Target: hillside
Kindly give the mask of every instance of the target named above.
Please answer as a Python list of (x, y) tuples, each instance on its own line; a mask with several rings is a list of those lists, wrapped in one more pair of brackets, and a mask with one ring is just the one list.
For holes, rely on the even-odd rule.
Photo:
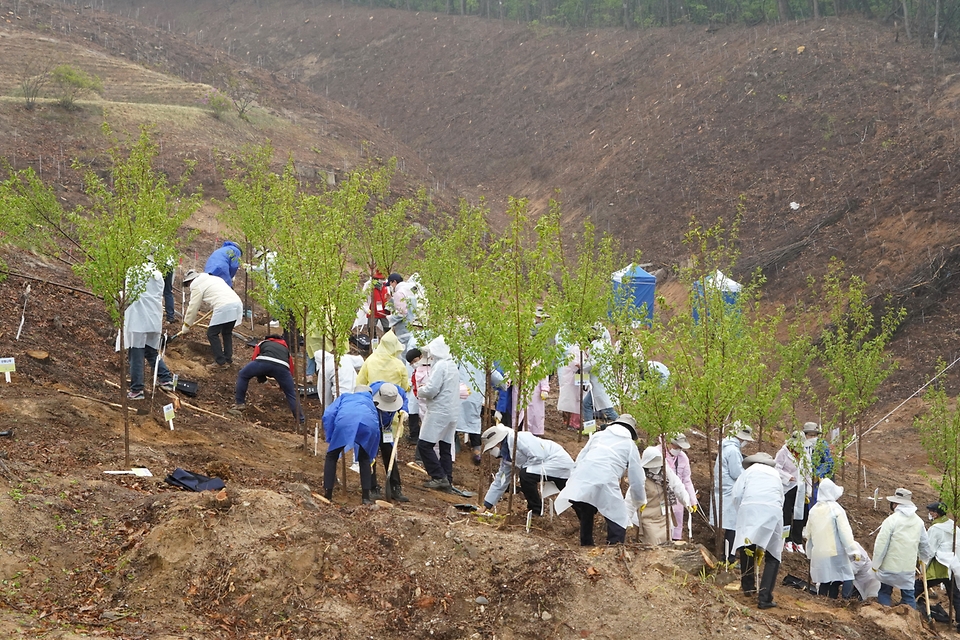
[[(526, 195), (540, 205), (560, 187), (571, 226), (587, 215), (657, 264), (674, 265), (686, 257), (681, 239), (690, 216), (729, 218), (741, 193), (746, 195), (743, 268), (764, 266), (771, 300), (791, 303), (832, 254), (843, 257), (881, 293), (894, 293), (912, 315), (893, 346), (902, 368), (886, 385), (868, 420), (878, 419), (926, 380), (938, 354), (954, 359), (956, 192), (954, 69), (873, 25), (852, 20), (745, 29), (562, 33), (481, 20), (294, 2), (229, 2), (97, 3), (113, 13), (77, 4), (0, 0), (0, 95), (0, 158), (41, 170), (68, 205), (82, 201), (73, 157), (104, 169), (108, 143), (98, 128), (105, 119), (123, 135), (150, 121), (162, 142), (161, 167), (176, 176), (187, 159), (198, 163), (194, 181), (210, 199), (223, 197), (220, 168), (224, 154), (270, 139), (279, 165), (291, 154), (307, 181), (393, 155), (402, 158), (399, 192), (427, 184), (440, 208), (449, 210), (455, 197)], [(123, 419), (117, 407), (115, 337), (99, 300), (58, 284), (83, 289), (67, 265), (22, 252), (3, 251), (11, 270), (41, 281), (11, 277), (0, 284), (0, 357), (17, 357), (11, 384), (0, 381), (0, 417), (13, 436), (0, 438), (0, 637), (225, 638), (629, 638), (646, 629), (669, 629), (673, 638), (926, 638), (918, 618), (868, 604), (834, 603), (779, 586), (780, 609), (764, 612), (729, 588), (734, 574), (685, 572), (693, 546), (651, 549), (632, 541), (622, 549), (579, 549), (573, 514), (536, 521), (527, 533), (522, 499), (492, 517), (462, 514), (451, 506), (462, 499), (419, 488), (422, 472), (401, 467), (409, 505), (362, 507), (355, 474), (330, 506), (318, 502), (323, 451), (296, 431), (277, 389), (252, 384), (244, 420), (230, 414), (236, 370), (211, 372), (203, 367), (208, 350), (201, 330), (171, 345), (166, 357), (172, 370), (201, 385), (197, 399), (183, 398), (172, 431), (162, 418), (163, 394), (143, 402), (133, 421), (131, 456), (154, 477), (106, 476), (123, 465)], [(913, 400), (871, 434), (865, 446), (869, 483), (886, 496), (897, 486), (912, 487), (922, 504), (935, 498), (911, 417), (923, 408)], [(13, 95), (22, 61), (53, 58), (102, 75), (106, 91), (68, 113), (45, 100), (31, 112)], [(260, 89), (248, 123), (231, 115), (219, 121), (198, 103), (227, 76), (247, 78)], [(218, 497), (174, 492), (162, 479), (176, 466), (224, 478), (229, 490)], [(222, 235), (212, 199), (189, 224), (201, 232), (187, 251), (184, 268), (199, 264)], [(844, 496), (857, 537), (869, 548), (884, 511)], [(706, 503), (710, 464), (703, 441), (693, 437), (694, 481)], [(575, 454), (583, 443), (560, 425), (552, 393), (546, 433)], [(459, 460), (457, 483), (479, 489), (493, 468)], [(805, 560), (787, 556), (781, 575), (807, 576)], [(268, 317), (258, 309), (244, 336), (264, 336)], [(696, 520), (693, 541), (710, 545), (713, 536), (702, 520)], [(307, 402), (308, 425), (318, 420), (319, 404)], [(400, 460), (412, 460), (413, 447), (401, 446)]]

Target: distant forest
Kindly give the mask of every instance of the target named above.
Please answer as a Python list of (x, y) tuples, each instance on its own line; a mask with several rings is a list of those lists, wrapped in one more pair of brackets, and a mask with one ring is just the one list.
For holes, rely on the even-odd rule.
[(960, 26), (960, 0), (789, 0), (458, 0), (358, 0), (355, 5), (463, 15), (478, 15), (486, 18), (526, 22), (545, 26), (584, 27), (624, 26), (628, 28), (640, 28), (690, 23), (708, 25), (739, 23), (754, 24), (831, 16), (856, 15), (895, 24), (902, 37), (911, 40), (919, 39), (927, 46), (936, 47), (943, 43), (945, 36), (953, 37)]

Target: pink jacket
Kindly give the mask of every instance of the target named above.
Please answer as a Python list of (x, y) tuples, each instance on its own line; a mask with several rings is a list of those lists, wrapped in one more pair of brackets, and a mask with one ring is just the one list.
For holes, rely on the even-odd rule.
[(682, 449), (674, 450), (667, 447), (667, 463), (672, 470), (677, 474), (684, 486), (691, 500), (691, 506), (698, 505), (695, 489), (692, 483), (690, 462), (688, 457)]

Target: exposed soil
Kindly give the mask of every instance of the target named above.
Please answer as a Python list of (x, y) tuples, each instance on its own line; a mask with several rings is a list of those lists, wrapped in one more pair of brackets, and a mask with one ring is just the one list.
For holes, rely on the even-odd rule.
[[(105, 142), (96, 131), (103, 115), (126, 131), (143, 121), (158, 122), (166, 170), (175, 175), (186, 158), (200, 161), (195, 179), (208, 196), (223, 196), (216, 156), (270, 138), (280, 163), (291, 153), (308, 178), (396, 154), (404, 160), (398, 191), (428, 183), (441, 207), (457, 195), (528, 195), (540, 206), (560, 186), (571, 222), (588, 215), (658, 264), (677, 264), (689, 215), (729, 217), (739, 194), (746, 193), (743, 268), (764, 268), (771, 301), (789, 303), (804, 295), (806, 275), (820, 274), (829, 255), (843, 256), (880, 293), (894, 293), (911, 314), (893, 346), (901, 368), (884, 386), (867, 422), (876, 421), (927, 380), (939, 355), (956, 358), (954, 319), (960, 307), (954, 288), (956, 195), (955, 63), (893, 39), (886, 29), (854, 19), (746, 29), (560, 33), (474, 19), (296, 3), (163, 2), (169, 17), (117, 2), (115, 15), (75, 5), (19, 2), (19, 21), (9, 0), (0, 0), (0, 46), (8, 62), (46, 53), (90, 66), (106, 78), (107, 93), (71, 114), (45, 103), (26, 113), (15, 99), (0, 100), (1, 154), (16, 166), (55, 171), (58, 193), (70, 205), (82, 200), (68, 159), (78, 156), (102, 170)], [(170, 369), (201, 384), (195, 406), (220, 416), (181, 406), (172, 432), (161, 416), (165, 395), (140, 403), (145, 413), (131, 416), (131, 455), (153, 478), (105, 475), (123, 466), (123, 414), (99, 401), (119, 401), (114, 334), (99, 300), (33, 280), (18, 341), (26, 281), (13, 276), (0, 284), (0, 356), (17, 358), (11, 384), (0, 383), (0, 424), (15, 435), (1, 439), (0, 634), (6, 637), (225, 638), (631, 638), (667, 630), (676, 638), (917, 638), (929, 635), (913, 613), (832, 602), (780, 587), (777, 610), (763, 612), (728, 588), (730, 573), (696, 577), (677, 568), (685, 548), (579, 549), (573, 513), (537, 521), (527, 534), (522, 499), (493, 519), (457, 513), (454, 497), (422, 489), (419, 472), (401, 467), (409, 504), (392, 508), (361, 507), (356, 474), (330, 507), (317, 501), (324, 448), (298, 434), (277, 388), (253, 385), (245, 420), (229, 416), (236, 370), (207, 373), (208, 348), (198, 332), (169, 346)], [(912, 399), (864, 441), (868, 486), (887, 496), (897, 485), (913, 488), (920, 503), (934, 498), (912, 419), (923, 407)], [(241, 70), (265, 86), (252, 124), (216, 121), (195, 104), (213, 76)], [(174, 492), (162, 479), (176, 467), (222, 477), (229, 487), (222, 497)], [(66, 266), (25, 253), (3, 255), (14, 272), (82, 288)], [(842, 498), (857, 536), (868, 549), (885, 512), (850, 492)], [(189, 224), (202, 232), (188, 251), (185, 267), (195, 266), (218, 244), (217, 204), (210, 203)], [(709, 474), (705, 443), (693, 437), (694, 481), (706, 501)], [(546, 434), (575, 454), (581, 445), (550, 410)], [(487, 471), (461, 458), (456, 468), (457, 483), (476, 491)], [(787, 555), (782, 572), (806, 577), (806, 561)], [(713, 547), (703, 520), (694, 523), (694, 541)], [(1, 89), (9, 95), (17, 81), (0, 72)], [(308, 424), (316, 423), (319, 405), (307, 403)], [(47, 360), (32, 359), (28, 350), (48, 351)], [(373, 119), (366, 122), (327, 95)], [(399, 459), (410, 461), (414, 452), (404, 444)], [(251, 332), (263, 336), (265, 315)], [(947, 389), (960, 387), (952, 372)]]

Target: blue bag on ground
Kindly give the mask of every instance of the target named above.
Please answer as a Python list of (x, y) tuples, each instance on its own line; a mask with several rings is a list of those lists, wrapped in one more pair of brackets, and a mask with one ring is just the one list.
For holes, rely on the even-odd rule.
[(211, 478), (178, 468), (166, 477), (165, 482), (179, 488), (195, 492), (210, 491), (215, 491), (225, 488), (224, 482), (219, 478)]

